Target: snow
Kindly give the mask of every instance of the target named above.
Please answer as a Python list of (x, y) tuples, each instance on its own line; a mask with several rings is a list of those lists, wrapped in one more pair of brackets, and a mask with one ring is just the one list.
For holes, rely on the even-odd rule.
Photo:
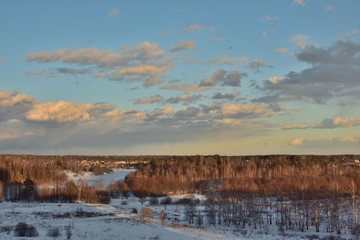
[(110, 184), (113, 181), (124, 180), (127, 174), (131, 173), (136, 171), (136, 169), (114, 169), (114, 171), (108, 174), (99, 175), (95, 175), (94, 176), (92, 172), (83, 172), (80, 174), (75, 174), (74, 172), (68, 171), (64, 171), (67, 175), (69, 180), (74, 180), (72, 181), (76, 182), (81, 179), (87, 182), (89, 186), (93, 185), (95, 181), (100, 180), (104, 180), (106, 185)]
[[(325, 236), (329, 237), (331, 234), (323, 233), (316, 233), (314, 229), (308, 230), (304, 233), (297, 231), (285, 231), (281, 234), (276, 225), (266, 225), (261, 228), (256, 229), (252, 226), (248, 226), (244, 229), (224, 226), (215, 226), (203, 225), (199, 230), (194, 224), (189, 225), (185, 219), (185, 207), (181, 205), (175, 205), (161, 206), (163, 205), (150, 206), (147, 201), (143, 206), (135, 196), (128, 199), (113, 199), (109, 205), (101, 204), (68, 203), (2, 202), (0, 204), (0, 239), (8, 240), (15, 239), (13, 229), (7, 234), (6, 227), (14, 228), (19, 221), (35, 226), (40, 235), (30, 239), (54, 239), (54, 237), (46, 236), (50, 228), (56, 227), (60, 230), (61, 236), (57, 239), (66, 239), (66, 227), (70, 228), (72, 233), (71, 239), (77, 240), (82, 239), (171, 239), (207, 239), (211, 240), (219, 239), (223, 240), (228, 239), (262, 239), (266, 240), (279, 239), (308, 239), (312, 236), (316, 236), (320, 239)], [(154, 213), (153, 218), (147, 218), (142, 222), (138, 214), (132, 214), (131, 212), (134, 207), (139, 213), (142, 207), (147, 207), (152, 209)], [(159, 217), (159, 212), (163, 210), (168, 214), (163, 224)], [(353, 236), (349, 234), (342, 234), (341, 237), (347, 239), (353, 239)], [(199, 195), (195, 198), (201, 199), (204, 197)], [(204, 223), (207, 221), (204, 216)]]

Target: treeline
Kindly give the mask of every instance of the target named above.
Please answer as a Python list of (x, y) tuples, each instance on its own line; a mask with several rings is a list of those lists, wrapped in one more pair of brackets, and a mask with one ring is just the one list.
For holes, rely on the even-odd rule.
[(250, 193), (267, 196), (292, 196), (297, 197), (298, 192), (303, 192), (308, 198), (318, 198), (332, 193), (341, 194), (348, 194), (347, 184), (352, 181), (360, 184), (360, 167), (354, 163), (360, 156), (352, 155), (321, 156), (317, 155), (279, 155), (257, 156), (223, 156), (216, 155), (212, 156), (168, 156), (152, 161), (146, 166), (127, 176), (126, 181), (134, 193), (139, 195), (156, 196), (166, 195), (170, 193), (190, 192), (199, 191), (204, 193), (211, 189), (240, 192), (246, 194)]

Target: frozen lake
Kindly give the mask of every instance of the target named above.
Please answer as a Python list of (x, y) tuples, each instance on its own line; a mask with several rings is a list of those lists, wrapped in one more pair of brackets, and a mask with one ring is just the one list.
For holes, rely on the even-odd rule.
[(114, 169), (112, 173), (101, 175), (93, 175), (92, 172), (86, 172), (82, 175), (76, 175), (72, 172), (68, 172), (67, 170), (66, 174), (68, 175), (69, 180), (72, 180), (76, 182), (81, 179), (87, 182), (90, 187), (95, 181), (100, 179), (104, 180), (106, 185), (107, 185), (113, 181), (124, 180), (127, 174), (131, 173), (136, 171), (136, 169)]

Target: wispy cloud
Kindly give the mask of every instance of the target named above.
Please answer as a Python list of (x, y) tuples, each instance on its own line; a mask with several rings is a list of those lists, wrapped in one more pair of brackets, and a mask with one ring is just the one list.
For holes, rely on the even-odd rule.
[(293, 0), (293, 3), (292, 4), (296, 5), (300, 5), (304, 7), (307, 3), (306, 1), (302, 0)]
[(260, 20), (265, 21), (279, 20), (278, 19), (280, 18), (276, 17), (265, 16), (261, 18), (260, 19)]
[(211, 88), (200, 86), (196, 84), (169, 84), (162, 86), (161, 89), (168, 90), (177, 90), (182, 91), (199, 92), (203, 92), (211, 89)]
[(113, 19), (118, 15), (119, 11), (119, 10), (115, 8), (116, 9), (111, 10), (108, 15), (109, 17), (109, 18)]
[(204, 26), (198, 23), (193, 23), (195, 24), (191, 24), (189, 25), (181, 31), (181, 33), (185, 33), (192, 32), (200, 31), (204, 29)]
[(172, 46), (169, 50), (170, 52), (174, 52), (184, 50), (194, 49), (196, 47), (197, 43), (193, 41), (181, 41), (176, 43), (174, 43), (176, 44)]
[(289, 49), (287, 48), (277, 48), (279, 49), (275, 49), (274, 52), (275, 53), (280, 54), (284, 54), (288, 53)]
[(163, 99), (161, 95), (157, 95), (147, 98), (141, 99), (137, 99), (135, 102), (135, 104), (146, 104), (159, 102), (163, 101)]

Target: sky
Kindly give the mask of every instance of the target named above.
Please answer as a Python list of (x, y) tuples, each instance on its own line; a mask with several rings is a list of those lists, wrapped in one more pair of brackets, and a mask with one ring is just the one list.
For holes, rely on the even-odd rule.
[(67, 1), (20, 1), (1, 0), (0, 8), (0, 153), (20, 154), (144, 155), (149, 154), (168, 155), (217, 154), (228, 155), (291, 154), (360, 154), (360, 15), (360, 0), (339, 1), (331, 0), (280, 0), (222, 1), (205, 0), (191, 1)]

